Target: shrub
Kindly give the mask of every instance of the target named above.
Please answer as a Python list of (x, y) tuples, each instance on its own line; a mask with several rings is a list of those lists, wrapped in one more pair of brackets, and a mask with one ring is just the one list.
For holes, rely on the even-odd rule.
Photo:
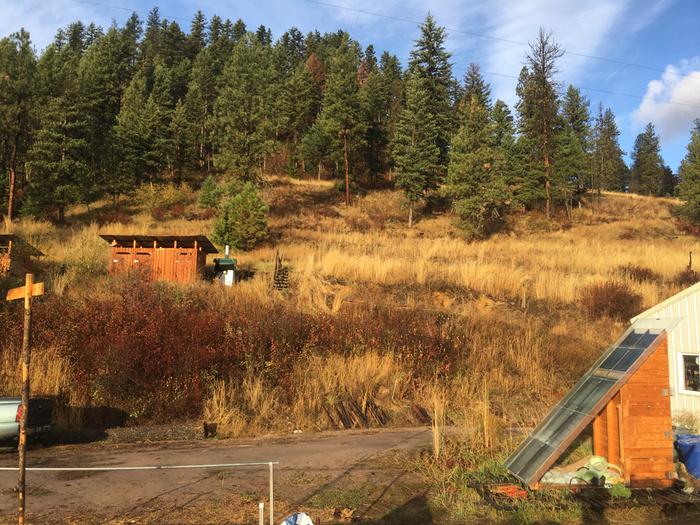
[(157, 220), (161, 220), (169, 217), (169, 213), (171, 209), (179, 205), (186, 205), (194, 200), (194, 193), (189, 185), (185, 183), (179, 186), (172, 184), (157, 184), (152, 183), (143, 185), (138, 188), (135, 196), (135, 200), (148, 211), (151, 216)]
[(642, 299), (640, 295), (634, 293), (623, 283), (616, 281), (608, 281), (600, 283), (592, 284), (582, 289), (581, 294), (581, 303), (584, 310), (590, 317), (595, 318), (605, 316), (615, 319), (625, 320), (630, 318), (640, 311)]
[(695, 271), (691, 269), (685, 269), (674, 276), (672, 282), (677, 286), (685, 288), (693, 285), (700, 281), (700, 275)]
[(661, 276), (649, 268), (629, 263), (630, 264), (618, 266), (616, 272), (622, 276), (638, 282), (661, 282)]
[(199, 207), (203, 209), (218, 209), (220, 205), (223, 194), (223, 190), (216, 182), (212, 176), (208, 176), (203, 183), (200, 192), (198, 202)]
[(268, 205), (262, 198), (259, 191), (252, 183), (248, 182), (243, 187), (240, 192), (233, 196), (223, 205), (218, 218), (214, 225), (213, 240), (218, 243), (231, 245), (235, 248), (243, 250), (251, 250), (268, 235), (267, 219)]

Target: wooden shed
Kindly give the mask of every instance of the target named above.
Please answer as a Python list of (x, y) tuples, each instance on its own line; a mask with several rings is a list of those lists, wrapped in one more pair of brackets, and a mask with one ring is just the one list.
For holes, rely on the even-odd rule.
[(26, 270), (26, 266), (31, 257), (36, 257), (44, 255), (39, 250), (27, 243), (19, 237), (12, 234), (0, 234), (0, 276), (15, 272), (20, 273)]
[(176, 236), (164, 235), (117, 235), (103, 234), (99, 236), (109, 243), (111, 247), (111, 256), (109, 270), (110, 274), (116, 274), (134, 271), (141, 271), (149, 279), (183, 283), (192, 282), (202, 277), (205, 266), (207, 254), (214, 254), (219, 252), (205, 235)]
[(669, 382), (667, 333), (678, 323), (673, 319), (639, 319), (607, 350), (506, 461), (505, 465), (511, 473), (532, 488), (537, 488), (543, 477), (581, 433), (592, 426), (594, 454), (604, 456), (609, 462), (622, 468), (624, 482), (631, 487), (670, 487), (676, 477), (673, 456), (673, 436)]

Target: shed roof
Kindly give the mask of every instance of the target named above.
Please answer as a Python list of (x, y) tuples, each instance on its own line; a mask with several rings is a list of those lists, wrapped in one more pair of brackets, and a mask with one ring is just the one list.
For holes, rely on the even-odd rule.
[(204, 252), (214, 254), (219, 252), (210, 240), (205, 235), (123, 235), (101, 234), (99, 236), (113, 246), (117, 246), (130, 247), (134, 241), (140, 246), (152, 245), (154, 241), (159, 246), (165, 248), (175, 248), (175, 241), (180, 248), (193, 248), (196, 242), (198, 246), (201, 246)]
[(506, 461), (505, 465), (512, 474), (525, 483), (532, 486), (537, 483), (554, 464), (581, 432), (585, 429), (654, 351), (666, 335), (678, 323), (677, 319), (640, 319), (633, 324), (594, 364), (583, 376), (574, 387), (550, 412)]
[(22, 246), (28, 256), (43, 256), (44, 254), (39, 250), (35, 247), (28, 243), (22, 238), (16, 235), (12, 234), (0, 234), (0, 245), (5, 245), (12, 241)]
[(644, 311), (631, 319), (632, 324), (639, 319), (644, 318), (652, 317), (654, 313), (658, 312), (670, 305), (688, 296), (700, 291), (700, 282), (693, 285), (650, 308)]

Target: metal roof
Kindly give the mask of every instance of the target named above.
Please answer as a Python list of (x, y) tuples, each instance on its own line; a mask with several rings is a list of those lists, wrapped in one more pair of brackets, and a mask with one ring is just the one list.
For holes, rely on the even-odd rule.
[(700, 290), (700, 282), (695, 284), (676, 294), (639, 314), (630, 320), (634, 322), (639, 319), (649, 317), (654, 313), (664, 309), (666, 307)]
[(16, 242), (22, 246), (29, 256), (43, 256), (44, 254), (39, 250), (35, 247), (28, 243), (22, 238), (16, 235), (12, 234), (0, 234), (0, 244), (5, 244), (9, 241)]
[(174, 248), (176, 241), (179, 248), (194, 248), (195, 241), (199, 247), (200, 245), (205, 253), (215, 254), (219, 252), (210, 240), (204, 235), (123, 235), (101, 234), (99, 236), (113, 246), (131, 247), (135, 241), (140, 247), (148, 247), (156, 242), (159, 247), (168, 248)]
[(654, 351), (667, 334), (677, 323), (678, 319), (640, 319), (633, 324), (595, 363), (577, 383), (574, 387), (550, 412), (505, 462), (505, 466), (512, 474), (523, 482), (531, 486), (538, 482), (580, 434)]

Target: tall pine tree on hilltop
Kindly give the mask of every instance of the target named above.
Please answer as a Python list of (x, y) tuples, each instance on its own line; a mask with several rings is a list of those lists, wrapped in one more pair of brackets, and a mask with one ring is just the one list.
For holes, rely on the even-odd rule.
[(437, 25), (433, 17), (429, 14), (421, 27), (421, 35), (415, 43), (411, 52), (408, 71), (411, 75), (415, 75), (425, 80), (425, 87), (429, 94), (429, 109), (433, 117), (437, 133), (436, 143), (440, 151), (439, 164), (445, 171), (447, 165), (449, 144), (452, 130), (452, 106), (450, 98), (450, 88), (452, 81), (452, 66), (450, 62), (451, 55), (445, 48), (446, 32), (444, 28)]
[(528, 70), (520, 77), (518, 110), (520, 117), (520, 131), (535, 148), (533, 152), (535, 161), (541, 165), (545, 205), (545, 212), (548, 219), (551, 215), (553, 191), (552, 187), (553, 177), (553, 156), (556, 145), (555, 136), (560, 125), (558, 90), (558, 85), (554, 77), (557, 72), (556, 61), (563, 55), (563, 51), (541, 27), (537, 40), (531, 44), (526, 60)]
[(664, 168), (664, 164), (660, 154), (660, 140), (652, 123), (648, 123), (644, 131), (637, 136), (631, 156), (633, 162), (630, 174), (630, 185), (629, 189), (631, 192), (649, 195), (662, 195), (665, 175)]
[(406, 104), (398, 122), (392, 148), (394, 162), (396, 169), (396, 185), (403, 190), (409, 206), (408, 226), (412, 226), (415, 206), (431, 192), (437, 189), (440, 177), (440, 150), (437, 142), (438, 128), (431, 112), (431, 92), (428, 80), (423, 76), (416, 74), (410, 74), (406, 83)]
[(615, 121), (614, 115), (611, 109), (606, 107), (605, 112), (600, 104), (592, 133), (592, 182), (591, 187), (596, 190), (623, 191), (627, 188), (628, 169), (623, 158), (624, 153), (619, 144), (620, 132)]

